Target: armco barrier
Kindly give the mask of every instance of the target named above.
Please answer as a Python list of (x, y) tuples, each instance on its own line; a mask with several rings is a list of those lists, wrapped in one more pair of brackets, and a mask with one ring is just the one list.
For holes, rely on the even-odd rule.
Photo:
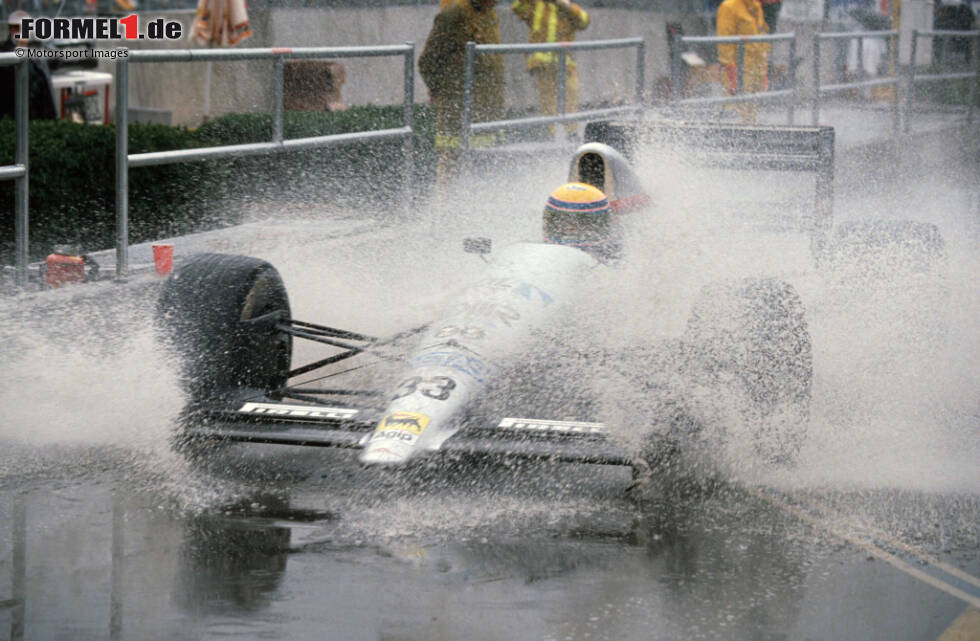
[(17, 65), (15, 85), (15, 123), (16, 135), (14, 165), (0, 166), (0, 180), (15, 179), (15, 266), (16, 272), (15, 281), (18, 286), (23, 287), (27, 285), (28, 253), (29, 242), (28, 231), (29, 161), (28, 105), (29, 63), (28, 57), (19, 57), (13, 53), (0, 53), (0, 66)]
[[(413, 161), (414, 111), (414, 43), (402, 45), (367, 47), (331, 47), (240, 49), (154, 50), (130, 51), (128, 57), (119, 56), (116, 71), (116, 115), (117, 123), (116, 156), (116, 276), (122, 279), (128, 272), (128, 167), (141, 167), (209, 159), (273, 154), (296, 150), (332, 147), (356, 142), (401, 139), (403, 148), (405, 204), (410, 205), (409, 191), (414, 180)], [(128, 154), (128, 115), (129, 63), (258, 60), (274, 60), (273, 141), (266, 142), (137, 154)], [(378, 57), (401, 56), (404, 60), (403, 124), (400, 128), (283, 140), (283, 71), (286, 59)]]
[(922, 37), (938, 38), (971, 37), (975, 39), (972, 49), (972, 61), (973, 71), (932, 74), (916, 74), (915, 64), (910, 64), (908, 72), (906, 98), (904, 105), (904, 132), (909, 133), (911, 126), (910, 122), (911, 104), (915, 91), (916, 82), (931, 82), (945, 80), (975, 79), (969, 93), (968, 122), (972, 123), (980, 78), (980, 30), (962, 31), (943, 30), (939, 31), (926, 31), (912, 30), (911, 55), (910, 60), (915, 61), (918, 41)]
[[(821, 95), (863, 88), (879, 86), (893, 86), (892, 112), (893, 116), (893, 133), (897, 133), (899, 128), (899, 104), (900, 84), (898, 76), (893, 67), (891, 76), (872, 79), (865, 78), (864, 61), (864, 40), (870, 38), (890, 38), (891, 51), (898, 53), (897, 40), (899, 31), (877, 31), (826, 33), (815, 34), (813, 48), (814, 95), (812, 105), (811, 123), (815, 126), (818, 124), (821, 99)], [(858, 38), (857, 58), (860, 80), (850, 82), (821, 85), (820, 80), (821, 58), (821, 42), (825, 40), (852, 40)]]
[[(722, 105), (749, 102), (760, 102), (778, 100), (787, 100), (788, 105), (787, 122), (793, 124), (796, 104), (798, 100), (795, 68), (797, 47), (795, 33), (791, 32), (783, 34), (748, 36), (683, 36), (678, 39), (683, 44), (737, 44), (737, 82), (735, 95), (712, 97), (677, 99), (681, 92), (679, 74), (675, 72), (672, 81), (674, 90), (672, 104), (680, 106), (707, 105), (715, 104)], [(788, 41), (790, 64), (790, 88), (745, 94), (743, 88), (745, 46), (754, 43), (775, 43)], [(681, 47), (675, 47), (674, 55), (675, 59), (670, 67), (674, 70), (679, 70), (681, 66), (679, 59), (681, 55)]]
[[(594, 119), (601, 119), (641, 110), (643, 106), (645, 58), (645, 45), (642, 37), (610, 40), (533, 44), (500, 44), (492, 45), (467, 42), (464, 72), (464, 88), (460, 145), (462, 152), (469, 149), (470, 136), (477, 133)], [(538, 52), (553, 52), (558, 54), (557, 77), (557, 96), (556, 115), (513, 119), (479, 123), (472, 123), (474, 70), (476, 55), (499, 54), (524, 54)], [(632, 106), (577, 111), (573, 113), (566, 113), (566, 81), (567, 59), (569, 51), (620, 49), (636, 48), (635, 101)]]

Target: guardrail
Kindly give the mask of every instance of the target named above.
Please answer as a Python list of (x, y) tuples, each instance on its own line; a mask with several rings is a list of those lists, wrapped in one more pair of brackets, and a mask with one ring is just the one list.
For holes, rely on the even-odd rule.
[[(906, 98), (904, 106), (904, 133), (909, 133), (911, 127), (910, 122), (911, 102), (914, 96), (916, 83), (942, 80), (975, 79), (969, 94), (968, 123), (973, 121), (974, 106), (977, 100), (978, 85), (980, 85), (980, 30), (964, 31), (937, 30), (933, 31), (921, 31), (913, 29), (912, 36), (910, 54), (911, 63), (908, 71)], [(915, 64), (918, 40), (922, 37), (941, 38), (964, 37), (972, 37), (976, 39), (972, 48), (972, 72), (959, 72), (917, 75)]]
[[(820, 107), (820, 99), (823, 94), (836, 93), (861, 88), (867, 88), (879, 86), (893, 86), (893, 133), (898, 133), (900, 116), (899, 107), (900, 81), (893, 68), (892, 75), (883, 78), (867, 79), (864, 67), (864, 40), (868, 38), (891, 38), (890, 43), (891, 51), (897, 53), (897, 40), (899, 33), (896, 29), (887, 31), (871, 31), (828, 33), (815, 33), (813, 45), (813, 53), (814, 91), (811, 122), (814, 126), (818, 124)], [(826, 85), (822, 85), (820, 81), (821, 57), (821, 42), (827, 40), (852, 40), (858, 38), (857, 58), (860, 80)]]
[[(403, 147), (404, 179), (403, 189), (408, 193), (414, 180), (413, 157), (414, 113), (414, 43), (369, 47), (325, 47), (246, 49), (150, 50), (131, 51), (128, 57), (118, 57), (116, 72), (116, 276), (121, 279), (128, 274), (128, 168), (142, 167), (210, 159), (276, 154), (294, 150), (324, 148), (365, 141), (376, 141), (401, 138)], [(128, 115), (129, 63), (258, 60), (274, 60), (273, 141), (136, 154), (128, 154)], [(292, 139), (283, 139), (284, 63), (289, 59), (384, 57), (399, 56), (404, 58), (403, 126), (398, 128)], [(406, 192), (406, 207), (412, 201)]]
[[(470, 135), (483, 132), (532, 127), (536, 126), (609, 117), (637, 111), (643, 108), (645, 59), (645, 44), (642, 37), (610, 40), (532, 44), (480, 44), (467, 42), (464, 72), (464, 87), (460, 147), (463, 152), (469, 150)], [(532, 53), (538, 52), (558, 52), (557, 77), (557, 96), (556, 115), (520, 118), (479, 123), (472, 123), (474, 70), (476, 55)], [(619, 49), (636, 48), (635, 102), (633, 106), (586, 110), (566, 114), (566, 83), (567, 59), (569, 51)]]
[[(677, 70), (682, 69), (682, 47), (673, 47), (672, 74), (672, 104), (682, 106), (705, 105), (722, 105), (749, 102), (763, 102), (789, 98), (787, 118), (788, 124), (793, 124), (796, 104), (798, 100), (795, 63), (796, 59), (796, 36), (794, 32), (778, 34), (751, 36), (678, 36), (680, 44), (737, 44), (737, 71), (736, 94), (727, 96), (684, 98), (675, 98), (682, 95), (681, 77)], [(743, 88), (745, 46), (749, 44), (783, 42), (789, 42), (790, 74), (790, 88), (745, 94)]]
[(0, 180), (15, 180), (15, 278), (16, 286), (25, 287), (28, 279), (28, 248), (29, 244), (28, 229), (29, 164), (28, 102), (29, 72), (29, 58), (22, 58), (12, 53), (0, 53), (0, 66), (17, 66), (15, 74), (15, 123), (16, 135), (14, 165), (0, 166)]

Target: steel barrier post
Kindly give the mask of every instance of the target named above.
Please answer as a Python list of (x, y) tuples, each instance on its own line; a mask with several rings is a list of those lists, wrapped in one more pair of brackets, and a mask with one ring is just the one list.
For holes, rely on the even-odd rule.
[(15, 146), (15, 164), (23, 167), (25, 173), (15, 179), (15, 264), (16, 268), (15, 283), (21, 287), (26, 287), (28, 279), (29, 241), (29, 113), (28, 107), (29, 85), (29, 59), (25, 58), (17, 65), (15, 79), (16, 98), (15, 109), (15, 125), (16, 129)]
[(683, 75), (681, 71), (683, 62), (680, 49), (684, 42), (684, 38), (679, 36), (675, 36), (675, 45), (670, 52), (672, 57), (671, 64), (672, 87), (671, 96), (671, 101), (679, 100), (683, 97), (682, 92), (683, 89), (681, 85)]
[[(11, 615), (10, 636), (11, 641), (22, 641), (24, 637), (26, 606), (27, 578), (27, 517), (26, 494), (19, 493), (14, 497), (12, 527), (12, 575), (11, 579), (12, 597), (15, 604)], [(24, 67), (29, 64), (25, 58)]]
[(736, 95), (742, 95), (743, 91), (743, 80), (744, 66), (745, 48), (744, 43), (741, 42), (737, 44), (737, 78)]
[(915, 92), (915, 77), (916, 59), (918, 36), (918, 29), (913, 29), (911, 33), (910, 53), (909, 70), (907, 78), (904, 123), (904, 131), (907, 135), (910, 131), (911, 105)]
[(283, 123), (284, 101), (284, 66), (285, 58), (280, 55), (276, 57), (274, 64), (274, 93), (273, 116), (273, 142), (280, 143), (283, 141)]
[(128, 84), (128, 59), (120, 55), (117, 59), (116, 80), (116, 155), (115, 159), (116, 183), (116, 279), (124, 279), (128, 273)]
[(472, 123), (473, 93), (474, 70), (476, 50), (476, 43), (471, 41), (466, 43), (463, 95), (463, 101), (461, 118), (460, 147), (461, 152), (466, 152), (469, 148), (470, 130)]
[(415, 180), (414, 161), (414, 77), (415, 55), (414, 42), (406, 42), (412, 48), (404, 54), (403, 118), (403, 125), (409, 128), (409, 132), (402, 138), (402, 146), (404, 167), (403, 198), (406, 215), (411, 214)]
[[(560, 116), (564, 116), (566, 112), (567, 68), (567, 55), (564, 49), (558, 50), (558, 60), (556, 84), (556, 89), (557, 93), (556, 100), (556, 114)], [(563, 127), (555, 127), (553, 139), (565, 140), (565, 128)]]
[(795, 118), (795, 110), (796, 102), (798, 98), (797, 94), (796, 65), (795, 61), (796, 57), (796, 36), (794, 32), (793, 38), (790, 41), (790, 45), (789, 52), (790, 62), (788, 70), (790, 75), (790, 87), (792, 94), (789, 101), (788, 115), (788, 124), (793, 126)]
[(819, 33), (814, 35), (813, 48), (813, 96), (812, 103), (811, 124), (817, 127), (819, 119), (821, 82), (820, 77), (821, 38)]
[(640, 42), (637, 47), (636, 74), (636, 101), (639, 107), (644, 104), (645, 78), (645, 42)]
[(867, 79), (866, 73), (864, 67), (864, 44), (865, 38), (861, 37), (857, 38), (857, 53), (858, 77), (861, 82)]
[(972, 51), (973, 64), (975, 75), (969, 94), (968, 118), (968, 122), (972, 123), (978, 95), (978, 85), (980, 85), (980, 33), (977, 34)]

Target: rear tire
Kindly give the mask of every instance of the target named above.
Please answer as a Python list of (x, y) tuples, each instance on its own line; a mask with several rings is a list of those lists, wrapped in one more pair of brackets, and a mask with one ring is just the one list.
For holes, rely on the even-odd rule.
[(821, 257), (822, 267), (831, 271), (840, 280), (860, 280), (865, 282), (874, 278), (875, 283), (892, 281), (903, 282), (908, 276), (927, 276), (937, 272), (945, 257), (945, 244), (939, 229), (935, 224), (908, 220), (869, 220), (865, 221), (850, 221), (837, 226), (832, 232)]
[(791, 464), (804, 443), (809, 419), (812, 372), (812, 350), (802, 302), (794, 288), (787, 283), (771, 278), (750, 278), (709, 284), (704, 288), (693, 305), (684, 337), (702, 373), (717, 384), (723, 381), (736, 386), (736, 395), (746, 401), (740, 409), (746, 423), (750, 426), (754, 449), (765, 463)]
[(275, 329), (277, 320), (291, 316), (288, 296), (278, 271), (267, 262), (246, 256), (219, 254), (201, 254), (190, 257), (166, 282), (158, 299), (156, 314), (157, 328), (165, 342), (179, 354), (179, 379), (191, 407), (207, 401), (238, 394), (244, 389), (272, 392), (286, 385), (291, 362), (292, 336)]

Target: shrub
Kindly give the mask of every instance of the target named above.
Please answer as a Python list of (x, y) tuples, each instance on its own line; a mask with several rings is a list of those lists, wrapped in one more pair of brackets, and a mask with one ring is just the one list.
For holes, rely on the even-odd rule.
[[(87, 251), (115, 246), (115, 127), (81, 124), (63, 120), (31, 121), (29, 128), (30, 171), (29, 208), (30, 255), (32, 260), (43, 258), (55, 243), (78, 243)], [(215, 217), (214, 205), (221, 201), (227, 168), (211, 161), (145, 168), (130, 169), (130, 242), (138, 242), (189, 231), (211, 223)], [(200, 137), (186, 128), (133, 124), (129, 132), (130, 154), (202, 146)], [(0, 185), (0, 253), (5, 264), (13, 261), (14, 241), (14, 181), (2, 181)], [(15, 132), (13, 119), (0, 119), (0, 164), (14, 164)]]

